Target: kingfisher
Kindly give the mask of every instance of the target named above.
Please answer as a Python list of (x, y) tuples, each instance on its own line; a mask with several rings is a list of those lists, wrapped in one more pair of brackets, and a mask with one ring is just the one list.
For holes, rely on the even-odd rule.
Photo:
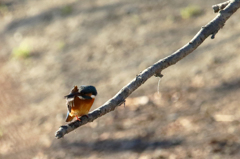
[(67, 116), (66, 118), (66, 122), (68, 122), (72, 121), (75, 116), (78, 119), (76, 120), (82, 121), (78, 118), (81, 116), (87, 115), (89, 113), (91, 106), (92, 106), (96, 96), (97, 96), (97, 91), (95, 87), (93, 86), (86, 86), (82, 85), (84, 86), (80, 86), (80, 91), (77, 86), (74, 86), (71, 91), (69, 95), (64, 96), (66, 99), (66, 103), (68, 110)]

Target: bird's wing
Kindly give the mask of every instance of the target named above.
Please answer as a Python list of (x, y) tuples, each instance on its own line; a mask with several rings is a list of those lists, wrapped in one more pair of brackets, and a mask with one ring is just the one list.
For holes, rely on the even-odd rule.
[(66, 98), (73, 98), (75, 96), (81, 94), (78, 92), (74, 92), (76, 93), (71, 93), (63, 97)]
[(75, 96), (72, 98), (67, 98), (66, 100), (66, 104), (68, 108), (69, 113), (71, 113), (71, 108), (75, 106), (74, 105)]
[(70, 98), (67, 98), (66, 101), (68, 102), (73, 102), (75, 98), (74, 96)]

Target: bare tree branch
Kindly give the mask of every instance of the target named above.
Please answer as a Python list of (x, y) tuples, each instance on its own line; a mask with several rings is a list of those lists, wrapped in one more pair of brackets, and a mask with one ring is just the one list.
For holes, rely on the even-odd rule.
[(231, 1), (228, 1), (218, 4), (212, 6), (213, 9), (215, 13), (216, 13), (225, 8), (230, 2)]
[(222, 9), (214, 19), (206, 25), (202, 27), (198, 33), (194, 37), (191, 41), (171, 55), (165, 58), (160, 60), (140, 73), (128, 84), (124, 87), (112, 98), (100, 107), (94, 110), (88, 114), (88, 117), (84, 116), (80, 118), (82, 121), (75, 121), (67, 125), (61, 126), (57, 131), (55, 135), (56, 138), (62, 138), (66, 134), (83, 125), (94, 120), (103, 115), (109, 112), (114, 110), (118, 106), (124, 103), (126, 98), (139, 87), (147, 80), (154, 75), (160, 77), (162, 76), (161, 73), (162, 70), (176, 63), (196, 49), (209, 35), (213, 35), (210, 37), (213, 39), (217, 32), (223, 27), (225, 23), (232, 14), (237, 11), (240, 6), (240, 0), (230, 0), (230, 1), (217, 5), (219, 9)]

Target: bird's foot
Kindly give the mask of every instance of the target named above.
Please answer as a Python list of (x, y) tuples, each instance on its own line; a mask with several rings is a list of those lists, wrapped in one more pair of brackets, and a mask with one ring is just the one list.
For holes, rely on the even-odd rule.
[(77, 120), (80, 121), (82, 120), (76, 115)]

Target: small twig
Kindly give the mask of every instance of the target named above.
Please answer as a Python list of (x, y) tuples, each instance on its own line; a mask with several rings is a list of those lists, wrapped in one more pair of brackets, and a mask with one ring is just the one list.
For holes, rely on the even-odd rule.
[(219, 4), (217, 4), (212, 6), (212, 7), (214, 11), (214, 13), (220, 12), (219, 11), (224, 9), (230, 2), (231, 1), (227, 1)]
[(211, 38), (212, 39), (214, 39), (216, 34), (217, 34), (218, 31), (214, 32), (213, 31)]
[(121, 105), (129, 95), (133, 92), (139, 87), (147, 80), (154, 75), (158, 75), (164, 69), (176, 63), (196, 49), (209, 35), (214, 35), (223, 27), (225, 23), (228, 19), (240, 6), (240, 0), (231, 0), (228, 6), (223, 9), (220, 14), (217, 15), (213, 20), (203, 27), (201, 29), (190, 42), (175, 52), (171, 55), (157, 62), (143, 71), (135, 78), (128, 84), (124, 87), (112, 98), (103, 105), (88, 114), (88, 118), (84, 116), (85, 117), (80, 117), (81, 121), (75, 121), (67, 125), (61, 126), (55, 134), (56, 138), (61, 138), (66, 134), (83, 125), (94, 120), (107, 113), (114, 110), (116, 107)]

